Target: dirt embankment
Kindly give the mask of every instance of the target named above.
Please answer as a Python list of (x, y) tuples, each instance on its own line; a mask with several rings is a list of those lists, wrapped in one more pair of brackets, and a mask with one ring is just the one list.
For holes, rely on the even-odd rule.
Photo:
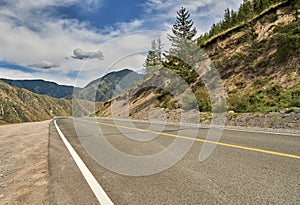
[(7, 205), (15, 204), (30, 205), (38, 204), (39, 205), (45, 205), (49, 204), (48, 195), (48, 143), (49, 125), (50, 121), (46, 121), (42, 122), (29, 123), (6, 125), (0, 126), (0, 204)]

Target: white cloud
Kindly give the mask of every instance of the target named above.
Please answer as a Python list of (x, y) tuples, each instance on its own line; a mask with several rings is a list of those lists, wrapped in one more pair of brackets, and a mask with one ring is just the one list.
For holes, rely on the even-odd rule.
[(49, 61), (43, 60), (43, 61), (33, 64), (28, 65), (28, 67), (38, 68), (45, 69), (49, 69), (57, 67), (59, 67), (59, 65), (55, 64), (54, 63)]
[(102, 52), (100, 51), (86, 51), (80, 48), (78, 48), (73, 51), (73, 53), (72, 58), (82, 60), (89, 59), (93, 59), (104, 60), (104, 56)]
[(135, 20), (128, 22), (122, 22), (117, 24), (117, 29), (121, 31), (122, 33), (126, 33), (134, 31), (140, 27), (144, 23), (143, 20), (139, 20), (135, 19)]
[(23, 78), (30, 79), (34, 79), (33, 75), (31, 73), (27, 73), (22, 71), (15, 70), (11, 70), (6, 68), (1, 68), (0, 66), (0, 78), (13, 79), (25, 79)]
[[(164, 16), (166, 17), (170, 17), (176, 15), (176, 11), (178, 11), (181, 7), (185, 7), (186, 8), (191, 12), (196, 12), (200, 10), (198, 9), (201, 9), (203, 16), (207, 16), (210, 12), (215, 10), (216, 8), (220, 8), (221, 6), (221, 14), (222, 16), (224, 10), (228, 7), (235, 9), (244, 1), (242, 0), (227, 0), (223, 1), (209, 0), (200, 0), (202, 1), (188, 0), (183, 1), (175, 0), (148, 0), (145, 4), (146, 11), (149, 13), (153, 13), (154, 12), (162, 14), (166, 15)], [(216, 15), (216, 13), (211, 13), (211, 16)]]

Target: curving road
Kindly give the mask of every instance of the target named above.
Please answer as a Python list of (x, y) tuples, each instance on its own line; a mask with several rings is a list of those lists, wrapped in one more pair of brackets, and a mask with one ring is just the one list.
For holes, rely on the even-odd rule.
[[(253, 131), (224, 130), (220, 142), (204, 141), (209, 129), (189, 126), (165, 125), (157, 123), (136, 122), (132, 124), (127, 121), (119, 120), (114, 121), (106, 119), (83, 118), (75, 121), (71, 118), (58, 118), (57, 124), (66, 138), (70, 143), (114, 204), (244, 204), (300, 204), (300, 135), (266, 133)], [(53, 122), (50, 126), (49, 151), (49, 158), (50, 204), (100, 204), (76, 165), (72, 157), (59, 136)], [(199, 154), (204, 143), (208, 146), (216, 147), (210, 156), (205, 161), (199, 161)], [(166, 158), (156, 158), (149, 161), (147, 157), (166, 151), (175, 141), (179, 143), (167, 153)], [(159, 173), (155, 173), (172, 161), (176, 164)], [(116, 155), (111, 151), (116, 150), (123, 155)], [(108, 143), (114, 149), (106, 149)], [(133, 155), (137, 161), (129, 161)]]

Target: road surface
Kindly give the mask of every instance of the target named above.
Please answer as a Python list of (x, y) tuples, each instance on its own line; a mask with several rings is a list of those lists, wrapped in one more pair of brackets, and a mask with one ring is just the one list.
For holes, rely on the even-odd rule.
[[(76, 120), (76, 130), (72, 118), (59, 118), (57, 123), (62, 132), (104, 190), (114, 204), (226, 204), (300, 204), (300, 136), (254, 132), (249, 131), (224, 130), (220, 141), (210, 156), (205, 161), (199, 161), (199, 154), (203, 145), (208, 129), (193, 127), (180, 127), (175, 125), (159, 126), (155, 125), (149, 128), (150, 123), (142, 122), (135, 122), (134, 126), (126, 121), (116, 120), (117, 126), (114, 121), (106, 119), (96, 119), (87, 118)], [(49, 172), (50, 204), (100, 204), (91, 190), (59, 136), (52, 122), (50, 126), (49, 151)], [(112, 154), (99, 151), (102, 145), (108, 143), (117, 150), (127, 156), (137, 156), (142, 157), (154, 155), (165, 150), (178, 138), (183, 145), (192, 142), (191, 147), (183, 157), (173, 166), (159, 173), (141, 176), (131, 176), (157, 169), (153, 165), (158, 166), (162, 165), (140, 163), (142, 167), (137, 164), (132, 164), (119, 160)], [(97, 162), (97, 157), (90, 154), (97, 153), (102, 155), (101, 159), (108, 163), (113, 162), (111, 167)], [(121, 174), (110, 170), (120, 170)], [(97, 136), (100, 129), (102, 137)], [(84, 146), (89, 148), (95, 150), (86, 150)], [(133, 171), (130, 167), (137, 167)], [(94, 139), (99, 140), (93, 144)], [(179, 155), (175, 151), (173, 155)]]

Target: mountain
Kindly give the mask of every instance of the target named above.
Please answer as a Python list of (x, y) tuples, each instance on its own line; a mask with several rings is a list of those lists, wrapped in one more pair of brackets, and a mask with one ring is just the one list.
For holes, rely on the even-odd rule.
[[(226, 108), (236, 113), (266, 113), (288, 109), (293, 110), (300, 106), (300, 22), (291, 0), (271, 6), (253, 18), (243, 22), (239, 25), (217, 34), (198, 45), (204, 49), (223, 81), (227, 96)], [(165, 79), (161, 78), (161, 74), (156, 74), (139, 83), (139, 87), (144, 89), (134, 88), (128, 91), (129, 95), (125, 95), (119, 96), (112, 101), (105, 102), (104, 106), (95, 113), (99, 116), (112, 116), (111, 108), (114, 103), (114, 115), (122, 116), (124, 110), (129, 107), (129, 115), (136, 118), (147, 119), (151, 108), (168, 108), (165, 110), (180, 110), (180, 105), (170, 93), (165, 91), (170, 89), (170, 83), (176, 84), (173, 79)], [(200, 112), (211, 112), (210, 99), (200, 75), (190, 78), (191, 73), (180, 73), (182, 79), (190, 79), (189, 85), (196, 96)], [(157, 81), (163, 81), (158, 85), (162, 85), (162, 89), (154, 87)], [(179, 65), (175, 60), (173, 67)], [(185, 98), (188, 105), (190, 98)], [(189, 105), (183, 108), (189, 110)], [(126, 97), (130, 95), (130, 99)]]
[(128, 69), (123, 70), (109, 73), (106, 75), (93, 81), (90, 83), (85, 87), (76, 92), (76, 97), (80, 99), (84, 99), (90, 101), (103, 102), (116, 96), (122, 93), (127, 90), (132, 86), (142, 79), (143, 79), (143, 75)]
[(44, 95), (39, 95), (25, 89), (21, 88), (14, 87), (0, 80), (0, 124), (7, 123), (27, 122), (34, 121), (38, 121), (50, 119), (56, 116), (60, 116), (71, 115), (72, 107), (71, 101), (64, 99), (58, 99)]
[(73, 92), (74, 88), (73, 86), (60, 85), (56, 83), (42, 80), (14, 80), (4, 79), (0, 79), (1, 80), (9, 84), (10, 85), (20, 88), (24, 88), (32, 92), (39, 94), (41, 94), (56, 98), (63, 98), (69, 96), (74, 93)]
[[(70, 98), (73, 94), (74, 87), (70, 86), (64, 86), (54, 83), (41, 80), (14, 80), (0, 79), (0, 124), (37, 121), (45, 120), (53, 118), (55, 116), (68, 116), (72, 114), (72, 101), (69, 99), (64, 99), (63, 97)], [(73, 102), (75, 106), (75, 115), (88, 115), (94, 112), (94, 107), (98, 108), (101, 104), (101, 102), (111, 98), (123, 92), (143, 78), (143, 75), (142, 75), (130, 70), (126, 69), (124, 70), (110, 73), (90, 83), (84, 89), (77, 89), (76, 96), (80, 99), (74, 99)], [(100, 103), (92, 103), (95, 98), (94, 96), (98, 97), (96, 99)]]

